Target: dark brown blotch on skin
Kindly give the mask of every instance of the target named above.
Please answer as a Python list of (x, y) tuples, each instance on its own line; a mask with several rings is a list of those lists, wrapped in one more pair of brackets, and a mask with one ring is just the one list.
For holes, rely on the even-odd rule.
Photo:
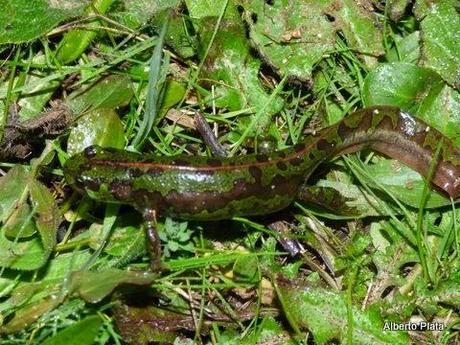
[(247, 185), (247, 183), (245, 179), (243, 178), (238, 178), (233, 181), (233, 188), (240, 189), (244, 188), (245, 185)]
[(164, 209), (165, 203), (164, 198), (160, 192), (156, 191), (152, 192), (145, 189), (146, 188), (143, 188), (132, 191), (131, 195), (135, 205), (138, 210), (143, 214), (145, 209), (153, 209), (160, 213)]
[(293, 147), (296, 153), (302, 152), (305, 148), (306, 147), (304, 143), (299, 143), (295, 145), (293, 146), (295, 147)]
[(172, 161), (171, 162), (172, 165), (179, 166), (190, 166), (191, 164), (190, 162), (184, 159), (180, 158), (179, 158), (177, 159), (176, 159)]
[(367, 131), (371, 128), (373, 127), (373, 116), (367, 116), (366, 112), (365, 114), (361, 114), (361, 118), (359, 119), (359, 123), (356, 129), (358, 131)]
[(89, 163), (88, 162), (84, 163), (80, 165), (78, 170), (81, 172), (87, 171), (91, 169), (92, 167), (93, 166)]
[(208, 158), (207, 160), (207, 164), (212, 167), (218, 167), (222, 166), (222, 161), (220, 159), (214, 158)]
[(255, 157), (258, 162), (267, 162), (269, 161), (269, 157), (267, 155), (263, 154), (257, 154)]
[[(374, 125), (380, 129), (384, 129), (393, 130), (398, 127), (398, 124), (399, 124), (401, 119), (399, 119), (398, 123), (395, 123), (394, 122), (392, 117), (387, 115), (384, 115), (381, 119), (379, 123)], [(370, 119), (365, 119), (363, 118), (360, 125), (363, 130), (367, 129), (366, 125), (367, 126), (371, 127)]]
[(256, 181), (260, 181), (262, 174), (262, 173), (261, 169), (256, 166), (250, 166), (248, 169), (250, 174), (254, 177)]
[(329, 143), (327, 140), (323, 139), (322, 139), (317, 142), (317, 147), (320, 151), (324, 151), (326, 152), (330, 150), (334, 147), (334, 145), (333, 143)]
[(275, 188), (282, 186), (288, 185), (289, 179), (290, 178), (280, 175), (276, 175), (276, 177), (275, 175), (271, 181), (271, 185), (276, 187)]
[(353, 129), (349, 127), (343, 122), (341, 122), (338, 127), (337, 132), (339, 137), (343, 139), (344, 138), (348, 137), (351, 131), (352, 133)]
[(287, 164), (281, 161), (280, 161), (276, 163), (277, 168), (282, 171), (288, 170), (287, 169)]
[(137, 178), (143, 175), (144, 173), (141, 169), (135, 168), (130, 168), (128, 172), (130, 177), (133, 178)]
[(119, 149), (111, 147), (104, 147), (104, 152), (112, 154), (117, 154), (121, 151)]
[(117, 180), (112, 181), (109, 186), (110, 193), (117, 199), (121, 201), (125, 201), (131, 198), (132, 186), (130, 181), (121, 180), (115, 179)]
[(154, 177), (159, 176), (163, 173), (163, 169), (157, 168), (151, 168), (147, 170), (146, 174), (151, 176)]
[(298, 166), (302, 164), (303, 160), (301, 156), (297, 156), (293, 157), (293, 158), (289, 160), (289, 164), (290, 163), (294, 166)]

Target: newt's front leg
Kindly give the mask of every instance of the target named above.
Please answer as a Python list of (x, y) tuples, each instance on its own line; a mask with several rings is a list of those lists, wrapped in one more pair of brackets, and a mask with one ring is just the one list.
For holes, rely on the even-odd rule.
[(148, 248), (150, 252), (150, 271), (156, 271), (163, 270), (165, 267), (161, 260), (161, 241), (158, 234), (157, 229), (156, 210), (152, 209), (147, 209), (143, 212), (143, 216), (145, 224), (145, 229), (147, 237), (148, 243)]

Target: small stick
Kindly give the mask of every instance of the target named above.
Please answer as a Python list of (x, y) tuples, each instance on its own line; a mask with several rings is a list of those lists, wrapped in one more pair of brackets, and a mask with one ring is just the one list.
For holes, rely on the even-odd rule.
[(224, 148), (220, 144), (217, 139), (208, 123), (204, 118), (199, 112), (195, 112), (194, 121), (197, 129), (200, 133), (205, 143), (210, 149), (213, 155), (217, 157), (227, 157), (227, 154)]
[[(228, 157), (227, 153), (223, 147), (221, 146), (209, 125), (200, 112), (195, 112), (195, 116), (194, 119), (196, 128), (200, 133), (203, 139), (214, 155), (220, 157)], [(275, 222), (271, 224), (270, 223), (269, 228), (277, 232), (279, 235), (277, 239), (281, 245), (291, 256), (295, 256), (301, 251), (301, 247), (298, 241), (287, 236), (288, 229), (280, 222)]]

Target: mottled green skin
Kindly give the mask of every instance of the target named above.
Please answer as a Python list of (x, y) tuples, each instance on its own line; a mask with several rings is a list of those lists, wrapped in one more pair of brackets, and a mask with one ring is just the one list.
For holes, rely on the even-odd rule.
[(350, 115), (340, 122), (321, 131), (317, 135), (308, 137), (300, 143), (290, 148), (267, 155), (249, 155), (232, 158), (212, 158), (197, 156), (160, 157), (92, 146), (67, 161), (64, 171), (68, 182), (76, 188), (85, 191), (91, 197), (99, 201), (131, 204), (144, 213), (148, 210), (154, 210), (157, 214), (192, 220), (215, 220), (241, 216), (264, 215), (283, 209), (293, 201), (304, 183), (317, 165), (333, 156), (366, 148), (381, 152), (406, 164), (426, 176), (437, 143), (442, 141), (441, 154), (432, 182), (443, 191), (455, 198), (460, 195), (460, 151), (444, 136), (424, 123), (393, 107), (380, 106), (361, 110)]

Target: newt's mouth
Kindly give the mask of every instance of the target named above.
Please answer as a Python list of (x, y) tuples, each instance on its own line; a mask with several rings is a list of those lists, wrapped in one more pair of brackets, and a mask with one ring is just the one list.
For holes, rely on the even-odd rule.
[(83, 164), (81, 155), (76, 155), (69, 158), (66, 162), (63, 167), (63, 172), (64, 176), (68, 183), (74, 188), (80, 192), (84, 192), (85, 188), (85, 182), (83, 177), (81, 173), (82, 171), (82, 166)]

